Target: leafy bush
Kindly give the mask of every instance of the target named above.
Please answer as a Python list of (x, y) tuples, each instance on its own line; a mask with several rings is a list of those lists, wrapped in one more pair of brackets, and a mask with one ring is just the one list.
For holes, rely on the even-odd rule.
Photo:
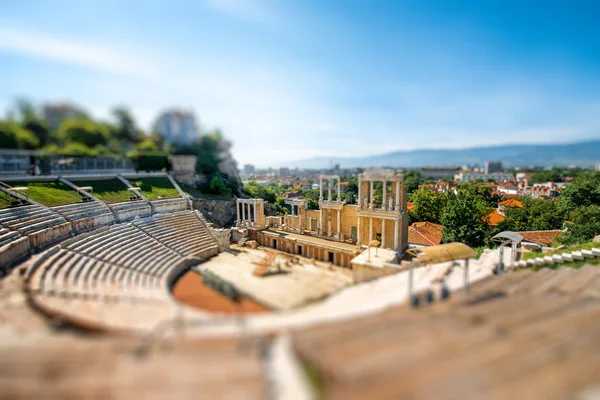
[(23, 149), (34, 149), (38, 147), (40, 143), (38, 138), (31, 132), (18, 126), (16, 123), (11, 121), (5, 122), (0, 122), (0, 148)]

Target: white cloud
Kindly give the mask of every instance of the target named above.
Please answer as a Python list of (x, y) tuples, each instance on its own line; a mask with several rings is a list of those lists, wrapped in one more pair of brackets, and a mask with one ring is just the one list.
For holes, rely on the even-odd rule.
[(151, 77), (154, 71), (149, 67), (150, 63), (144, 61), (137, 56), (132, 55), (131, 49), (116, 50), (114, 46), (106, 46), (88, 41), (83, 41), (71, 38), (54, 36), (37, 32), (30, 29), (20, 29), (0, 26), (0, 52), (9, 52), (58, 61), (64, 63), (73, 64), (96, 70), (115, 74), (139, 77)]

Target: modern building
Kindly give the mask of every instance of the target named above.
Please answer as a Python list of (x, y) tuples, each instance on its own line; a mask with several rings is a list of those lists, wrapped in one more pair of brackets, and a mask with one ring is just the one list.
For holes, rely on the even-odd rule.
[(453, 178), (461, 169), (457, 167), (426, 167), (421, 169), (420, 174), (422, 178), (442, 179), (450, 177)]
[(290, 169), (286, 167), (280, 167), (278, 173), (280, 177), (285, 177), (290, 176)]
[(69, 103), (63, 102), (56, 102), (52, 103), (48, 103), (43, 106), (44, 117), (48, 124), (49, 128), (54, 129), (58, 128), (62, 120), (67, 119), (71, 119), (86, 116), (86, 113), (81, 109)]
[(455, 181), (468, 182), (475, 181), (479, 179), (485, 182), (492, 181), (499, 182), (503, 182), (515, 179), (514, 178), (514, 175), (510, 173), (498, 172), (488, 173), (482, 172), (462, 171), (455, 175)]
[(199, 132), (195, 117), (190, 111), (172, 110), (163, 112), (159, 117), (155, 125), (155, 129), (167, 142), (175, 144), (185, 144), (194, 141), (197, 137)]
[(498, 172), (502, 172), (503, 170), (502, 162), (500, 161), (486, 161), (484, 167), (484, 172), (485, 174), (489, 174)]
[(254, 165), (250, 164), (245, 164), (244, 167), (243, 172), (245, 176), (249, 176), (254, 175), (256, 170)]

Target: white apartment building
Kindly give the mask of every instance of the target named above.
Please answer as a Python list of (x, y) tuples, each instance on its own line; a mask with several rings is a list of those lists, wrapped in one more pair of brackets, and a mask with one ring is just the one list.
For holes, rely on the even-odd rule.
[(496, 182), (502, 182), (514, 179), (514, 175), (510, 173), (500, 172), (487, 173), (483, 172), (462, 171), (455, 175), (454, 179), (458, 181), (465, 182), (469, 182), (474, 181), (480, 179), (487, 182), (492, 180)]
[(173, 110), (162, 113), (158, 119), (155, 126), (156, 131), (162, 135), (166, 141), (176, 144), (184, 144), (189, 143), (196, 139), (198, 135), (198, 127), (193, 113), (186, 111)]

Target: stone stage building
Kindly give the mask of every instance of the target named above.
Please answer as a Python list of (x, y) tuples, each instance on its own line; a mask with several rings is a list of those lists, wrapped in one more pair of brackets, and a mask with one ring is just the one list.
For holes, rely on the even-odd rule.
[[(294, 198), (285, 201), (292, 208), (290, 213), (282, 217), (264, 217), (264, 199), (238, 199), (238, 227), (246, 229), (249, 236), (263, 246), (328, 262), (345, 267), (351, 267), (353, 258), (360, 254), (372, 241), (377, 240), (382, 248), (393, 250), (400, 255), (407, 248), (408, 228), (408, 218), (403, 174), (390, 170), (378, 168), (372, 168), (359, 175), (359, 185), (358, 204), (348, 204), (341, 199), (340, 186), (341, 179), (339, 175), (322, 175), (319, 181), (320, 187), (319, 210), (308, 210), (306, 200)], [(375, 182), (381, 182), (381, 189), (376, 190)], [(337, 195), (333, 195), (333, 188), (337, 188)]]

